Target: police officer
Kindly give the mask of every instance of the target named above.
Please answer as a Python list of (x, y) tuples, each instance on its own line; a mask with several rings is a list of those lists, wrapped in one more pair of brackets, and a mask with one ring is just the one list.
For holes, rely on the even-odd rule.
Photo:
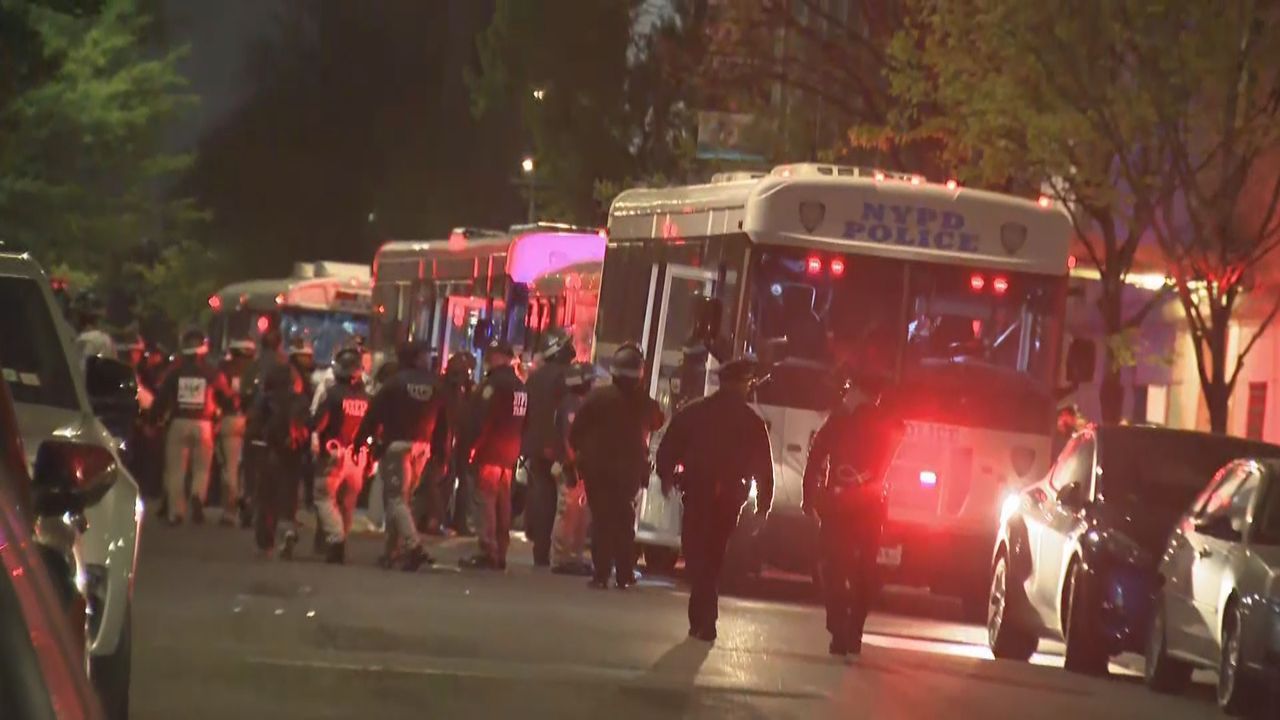
[(165, 377), (157, 399), (160, 417), (169, 420), (166, 438), (164, 483), (166, 494), (168, 522), (181, 524), (186, 506), (185, 478), (189, 469), (192, 477), (191, 520), (197, 524), (203, 522), (203, 504), (205, 500), (214, 445), (213, 422), (221, 406), (233, 401), (230, 390), (217, 370), (207, 363), (207, 344), (203, 331), (192, 329), (182, 335), (181, 360)]
[(243, 508), (242, 490), (240, 481), (246, 426), (245, 404), (252, 381), (253, 361), (256, 349), (252, 341), (242, 339), (231, 341), (227, 354), (220, 363), (219, 370), (223, 380), (231, 392), (228, 399), (222, 406), (222, 418), (219, 425), (217, 438), (222, 479), (221, 490), (224, 511), (219, 524), (226, 526), (234, 525), (236, 513)]
[(665, 492), (676, 486), (683, 492), (682, 548), (691, 587), (688, 612), (691, 637), (708, 642), (715, 641), (718, 612), (718, 589), (720, 572), (730, 538), (737, 526), (753, 480), (756, 486), (755, 528), (762, 525), (771, 507), (774, 482), (771, 450), (766, 424), (747, 403), (756, 363), (747, 359), (735, 359), (719, 368), (720, 387), (714, 394), (690, 403), (676, 414), (664, 434), (657, 453), (657, 470)]
[(473, 535), (471, 519), (474, 493), (474, 478), (469, 457), (470, 448), (474, 441), (480, 406), (479, 394), (474, 379), (476, 365), (475, 356), (467, 352), (458, 352), (451, 356), (446, 364), (445, 381), (449, 410), (447, 414), (451, 446), (449, 459), (450, 477), (447, 481), (452, 483), (452, 501), (449, 522), (457, 535), (468, 536)]
[(533, 545), (534, 566), (544, 567), (550, 565), (552, 531), (557, 508), (557, 482), (551, 471), (561, 439), (556, 427), (556, 414), (565, 391), (565, 378), (575, 352), (571, 339), (562, 329), (548, 333), (540, 356), (541, 361), (528, 377), (526, 384), (528, 396), (528, 413), (522, 446), (522, 451), (528, 475), (528, 500), (525, 511), (525, 530)]
[(248, 421), (246, 435), (261, 439), (263, 446), (262, 464), (257, 473), (255, 501), (256, 528), (255, 537), (259, 551), (265, 557), (270, 557), (278, 546), (283, 559), (291, 559), (298, 540), (296, 521), (299, 482), (302, 470), (302, 458), (308, 446), (309, 397), (306, 393), (303, 379), (294, 363), (269, 365)]
[(588, 363), (574, 363), (565, 375), (565, 393), (555, 414), (555, 422), (559, 440), (556, 447), (551, 471), (558, 486), (558, 498), (552, 536), (552, 572), (557, 574), (580, 575), (592, 575), (592, 568), (585, 558), (586, 535), (590, 519), (585, 488), (579, 477), (572, 449), (569, 444), (570, 428), (595, 379), (595, 367)]
[[(314, 347), (311, 341), (304, 337), (295, 337), (288, 344), (288, 361), (295, 369), (303, 384), (303, 393), (308, 401), (306, 413), (309, 421), (311, 411), (311, 401), (315, 394), (314, 383), (316, 364), (314, 356)], [(313, 506), (313, 495), (314, 459), (308, 442), (304, 447), (299, 459), (300, 475), (298, 481), (301, 486), (306, 506)]]
[(591, 390), (578, 411), (570, 430), (570, 444), (586, 491), (592, 518), (592, 553), (594, 576), (589, 587), (605, 589), (612, 574), (618, 588), (625, 589), (634, 584), (634, 548), (635, 498), (640, 488), (647, 483), (650, 467), (649, 435), (663, 426), (664, 417), (661, 408), (647, 393), (643, 383), (644, 356), (638, 345), (627, 343), (613, 355), (610, 369), (612, 384)]
[(327, 391), (312, 418), (313, 450), (317, 458), (314, 495), (316, 502), (317, 523), (323, 535), (327, 562), (341, 564), (345, 559), (345, 544), (350, 528), (356, 502), (363, 485), (368, 452), (366, 444), (356, 443), (356, 436), (369, 408), (370, 403), (361, 372), (361, 351), (356, 347), (347, 347), (338, 351), (333, 361), (334, 383)]
[(442, 404), (443, 396), (439, 389), (439, 376), (429, 370), (430, 349), (425, 343), (411, 342), (399, 349), (399, 370), (378, 391), (358, 432), (357, 440), (366, 443), (378, 439), (378, 476), (381, 481), (386, 517), (386, 552), (380, 562), (385, 567), (399, 566), (408, 572), (435, 561), (423, 546), (409, 505), (429, 459), (430, 443)]
[(424, 480), (418, 494), (419, 508), (415, 512), (420, 519), (419, 526), (427, 535), (448, 535), (450, 522), (450, 508), (456, 491), (462, 493), (459, 482), (460, 466), (455, 463), (455, 446), (458, 438), (464, 403), (471, 386), (471, 374), (473, 359), (470, 354), (459, 352), (450, 357), (445, 366), (440, 388), (442, 404), (431, 442), (431, 453)]
[(862, 378), (846, 383), (844, 398), (814, 437), (804, 474), (803, 507), (806, 513), (819, 519), (820, 563), (827, 604), (827, 628), (831, 635), (829, 653), (840, 656), (861, 654), (863, 627), (876, 587), (877, 552), (885, 511), (887, 487), (883, 479), (903, 434), (902, 424), (880, 407), (877, 383), (872, 378)]
[(476, 469), (476, 509), (479, 552), (459, 562), (461, 567), (477, 569), (505, 570), (512, 513), (511, 487), (514, 466), (518, 460), (528, 407), (528, 396), (512, 365), (514, 350), (504, 341), (496, 339), (487, 345), (485, 357), (486, 375), (479, 389), (476, 436), (470, 446), (469, 459)]
[[(250, 421), (256, 417), (265, 417), (267, 397), (264, 388), (267, 378), (288, 364), (287, 357), (282, 350), (282, 336), (278, 329), (270, 328), (260, 336), (261, 350), (251, 368), (249, 375), (253, 381), (247, 386), (241, 385), (243, 407), (248, 411), (246, 419)], [(267, 447), (261, 424), (247, 422), (242, 462), (244, 486), (242, 490), (240, 519), (242, 528), (252, 527), (254, 513), (253, 504), (258, 496), (258, 482), (265, 468), (267, 452)]]

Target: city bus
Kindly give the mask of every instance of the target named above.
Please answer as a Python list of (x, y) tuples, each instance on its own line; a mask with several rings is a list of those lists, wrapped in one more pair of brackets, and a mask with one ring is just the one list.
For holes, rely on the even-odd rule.
[[(999, 512), (1008, 493), (1041, 477), (1048, 468), (1068, 273), (1069, 217), (1046, 198), (1029, 200), (875, 170), (819, 164), (792, 164), (764, 173), (719, 174), (709, 185), (623, 191), (611, 206), (597, 329), (596, 356), (606, 360), (621, 343), (638, 340), (646, 352), (649, 389), (670, 413), (685, 400), (715, 391), (717, 355), (753, 354), (769, 369), (752, 400), (770, 430), (776, 482), (773, 511), (765, 527), (733, 539), (726, 573), (747, 573), (769, 566), (816, 576), (816, 525), (801, 513), (802, 478), (811, 441), (837, 400), (845, 379), (867, 376), (883, 378), (908, 430), (890, 469), (888, 518), (878, 560), (890, 583), (928, 587), (985, 606), (986, 580)], [(677, 494), (664, 498), (655, 476), (639, 500), (636, 537), (648, 565), (662, 569), (675, 563), (679, 546), (680, 510)]]
[(335, 351), (356, 337), (368, 338), (371, 309), (371, 279), (369, 266), (329, 261), (297, 262), (289, 278), (248, 280), (228, 285), (209, 297), (209, 305), (213, 313), (208, 334), (211, 352), (218, 354), (225, 352), (232, 341), (247, 339), (255, 342), (271, 328), (279, 329), (286, 342), (302, 336), (313, 344), (318, 368), (328, 367)]
[(428, 341), (440, 363), (456, 352), (470, 352), (479, 360), (485, 343), (497, 336), (511, 343), (524, 362), (530, 360), (541, 336), (551, 329), (564, 328), (572, 334), (579, 359), (591, 358), (604, 243), (603, 231), (546, 222), (512, 227), (505, 231), (456, 228), (447, 239), (387, 242), (378, 251), (374, 261), (374, 289), (375, 318), (372, 340), (376, 364), (393, 355), (396, 345), (407, 340)]

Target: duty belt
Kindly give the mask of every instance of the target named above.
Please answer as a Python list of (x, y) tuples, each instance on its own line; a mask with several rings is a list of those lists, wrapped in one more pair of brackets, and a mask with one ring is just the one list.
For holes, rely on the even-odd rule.
[(363, 469), (368, 461), (368, 447), (362, 444), (353, 453), (351, 445), (344, 444), (335, 438), (331, 438), (324, 444), (324, 449), (329, 456), (336, 459), (340, 466), (344, 466), (348, 463), (353, 463), (358, 468)]

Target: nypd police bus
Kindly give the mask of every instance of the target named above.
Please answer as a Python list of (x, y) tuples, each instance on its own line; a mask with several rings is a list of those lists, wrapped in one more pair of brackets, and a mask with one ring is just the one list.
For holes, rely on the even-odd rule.
[(375, 318), (372, 341), (375, 355), (388, 356), (401, 341), (424, 340), (438, 350), (441, 363), (458, 351), (478, 355), (490, 338), (499, 337), (527, 355), (549, 329), (565, 329), (573, 336), (579, 359), (591, 356), (605, 240), (601, 231), (549, 223), (515, 226), (505, 231), (456, 228), (447, 239), (385, 242), (374, 259), (374, 290)]
[[(714, 391), (716, 356), (750, 352), (768, 363), (769, 375), (753, 399), (770, 430), (777, 483), (771, 520), (755, 538), (734, 540), (729, 565), (748, 571), (766, 564), (797, 572), (814, 572), (817, 529), (801, 512), (802, 479), (811, 440), (835, 403), (841, 379), (863, 373), (891, 379), (896, 406), (906, 413), (908, 432), (889, 471), (889, 511), (879, 561), (890, 583), (922, 586), (982, 603), (999, 510), (1007, 493), (1039, 478), (1048, 468), (1072, 229), (1067, 214), (1046, 199), (1029, 200), (868, 169), (797, 163), (763, 174), (727, 173), (702, 186), (626, 190), (612, 203), (597, 328), (597, 357), (608, 358), (621, 343), (639, 338), (646, 352), (651, 393), (671, 412), (684, 400)], [(655, 477), (640, 499), (636, 535), (650, 566), (673, 565), (679, 546), (680, 510), (678, 497), (663, 498)]]

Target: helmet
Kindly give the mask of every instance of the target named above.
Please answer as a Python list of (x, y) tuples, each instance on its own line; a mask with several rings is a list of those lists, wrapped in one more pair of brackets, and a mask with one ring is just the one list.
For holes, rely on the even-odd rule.
[(629, 378), (638, 379), (642, 377), (645, 358), (643, 352), (637, 344), (629, 342), (620, 347), (613, 355), (610, 371), (611, 375), (616, 378)]
[(475, 369), (475, 359), (472, 354), (465, 352), (456, 352), (448, 358), (445, 368), (445, 375), (455, 378), (463, 378), (471, 376)]
[(595, 367), (592, 363), (578, 362), (570, 366), (565, 376), (564, 382), (567, 389), (573, 392), (584, 392), (590, 389), (596, 377)]
[(414, 367), (425, 367), (430, 351), (430, 345), (424, 341), (415, 341), (403, 342), (397, 349), (398, 365), (403, 369)]
[(340, 380), (349, 380), (357, 376), (361, 369), (362, 359), (360, 349), (349, 346), (340, 349), (335, 355), (333, 363), (334, 377)]
[(547, 333), (542, 342), (541, 356), (545, 359), (550, 360), (554, 359), (567, 361), (573, 358), (573, 348), (572, 339), (565, 330), (557, 328)]
[(183, 355), (193, 356), (207, 354), (207, 339), (203, 331), (193, 328), (184, 332), (181, 339), (181, 351)]
[(298, 337), (291, 340), (289, 344), (288, 354), (291, 356), (314, 356), (314, 348), (311, 342), (304, 337)]
[(720, 367), (718, 373), (720, 380), (725, 383), (731, 383), (754, 380), (757, 376), (758, 364), (754, 358), (748, 357), (740, 357), (731, 360)]
[(251, 340), (242, 338), (233, 340), (228, 344), (229, 351), (234, 355), (245, 357), (253, 357), (256, 353), (256, 344)]

